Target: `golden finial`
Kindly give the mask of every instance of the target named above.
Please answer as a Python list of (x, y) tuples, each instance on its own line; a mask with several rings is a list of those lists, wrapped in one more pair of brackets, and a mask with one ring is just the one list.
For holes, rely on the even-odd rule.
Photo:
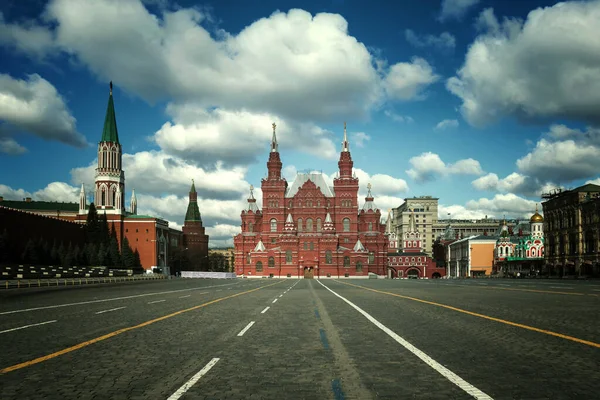
[(369, 191), (370, 189), (371, 191), (372, 186), (371, 183), (368, 183), (367, 187)]
[(276, 128), (276, 124), (274, 121), (272, 124), (273, 131), (275, 134)]
[(253, 185), (250, 185), (250, 191), (253, 191), (254, 189)]
[(538, 203), (536, 203), (536, 208), (535, 212), (538, 213)]

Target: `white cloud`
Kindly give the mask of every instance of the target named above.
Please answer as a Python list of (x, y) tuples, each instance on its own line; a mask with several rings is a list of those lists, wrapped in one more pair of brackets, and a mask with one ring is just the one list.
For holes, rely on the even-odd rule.
[(500, 179), (496, 173), (489, 173), (473, 181), (472, 184), (476, 189), (484, 191), (496, 191), (506, 193), (520, 194), (532, 197), (539, 197), (541, 194), (558, 187), (558, 185), (548, 182), (542, 182), (535, 178), (515, 172), (513, 172), (504, 178)]
[(483, 171), (478, 161), (471, 158), (459, 160), (452, 164), (447, 164), (442, 161), (438, 154), (430, 152), (425, 152), (418, 156), (413, 157), (408, 161), (413, 167), (405, 172), (417, 182), (421, 183), (434, 180), (439, 176), (456, 175), (482, 175)]
[(597, 175), (600, 168), (600, 129), (589, 127), (584, 131), (569, 128), (563, 125), (553, 125), (543, 138), (538, 141), (532, 151), (517, 161), (517, 166), (521, 172), (543, 181), (551, 181), (559, 183), (566, 183), (574, 180), (591, 178)]
[(454, 128), (458, 127), (459, 123), (457, 120), (454, 120), (446, 119), (441, 121), (436, 125), (435, 129), (438, 130), (444, 130), (450, 128)]
[(413, 117), (400, 115), (388, 110), (384, 110), (384, 115), (385, 115), (393, 120), (393, 121), (398, 122), (403, 122), (410, 123), (414, 122), (414, 121)]
[(424, 90), (426, 87), (438, 81), (441, 77), (434, 73), (433, 69), (425, 59), (417, 57), (413, 57), (412, 62), (397, 63), (391, 67), (384, 83), (387, 94), (390, 99), (406, 100), (421, 99), (425, 98)]
[(371, 138), (369, 135), (363, 132), (355, 132), (351, 134), (351, 139), (353, 144), (354, 143), (357, 147), (361, 148), (364, 147), (365, 142), (370, 140)]
[[(28, 75), (27, 80), (15, 79), (6, 74), (0, 74), (0, 120), (16, 128), (30, 133), (47, 140), (54, 140), (78, 147), (85, 147), (87, 143), (85, 137), (76, 130), (76, 121), (68, 109), (63, 99), (52, 84), (36, 74)], [(23, 148), (13, 141), (4, 139), (4, 145), (15, 151)]]
[(469, 48), (463, 65), (456, 75), (447, 81), (448, 90), (462, 99), (461, 113), (471, 125), (482, 126), (505, 116), (527, 119), (566, 118), (600, 123), (600, 70), (597, 56), (600, 52), (600, 41), (589, 39), (600, 37), (600, 1), (572, 1), (559, 3), (551, 7), (538, 8), (530, 12), (526, 20), (509, 19), (499, 22), (490, 8), (479, 16), (478, 27), (485, 30)]
[[(387, 72), (375, 67), (384, 63), (372, 55), (364, 44), (348, 34), (348, 22), (338, 14), (322, 13), (314, 15), (302, 10), (293, 9), (286, 13), (277, 11), (268, 17), (259, 19), (236, 34), (219, 30), (212, 35), (204, 26), (208, 15), (197, 8), (161, 9), (159, 15), (151, 14), (139, 0), (117, 2), (106, 0), (73, 3), (69, 0), (51, 0), (43, 17), (48, 27), (28, 26), (45, 38), (35, 45), (21, 35), (5, 34), (1, 42), (36, 56), (44, 50), (53, 54), (63, 51), (71, 55), (104, 81), (115, 79), (116, 85), (149, 101), (171, 98), (176, 102), (192, 102), (203, 108), (217, 106), (230, 110), (246, 109), (251, 112), (270, 112), (287, 119), (304, 120), (325, 120), (351, 116), (357, 118), (366, 117), (370, 109), (382, 100), (382, 82)], [(398, 63), (389, 69), (391, 86), (390, 95), (404, 99), (410, 98), (423, 87), (437, 80), (425, 61), (415, 63)], [(17, 25), (0, 22), (0, 31), (20, 29)]]
[(452, 219), (481, 219), (486, 217), (491, 218), (501, 218), (505, 216), (508, 218), (529, 219), (534, 212), (536, 201), (528, 200), (511, 193), (508, 194), (498, 194), (491, 198), (481, 198), (477, 200), (470, 200), (464, 205), (439, 205), (438, 209), (439, 219), (447, 219), (450, 212)]
[(13, 139), (8, 137), (0, 137), (0, 153), (11, 155), (20, 155), (26, 153), (27, 149), (19, 144)]
[(153, 139), (165, 152), (198, 162), (203, 166), (211, 165), (220, 160), (226, 165), (244, 165), (254, 162), (269, 146), (272, 136), (271, 124), (276, 121), (278, 141), (281, 150), (292, 149), (324, 158), (335, 159), (337, 152), (331, 138), (335, 134), (310, 123), (302, 123), (291, 121), (283, 121), (272, 114), (264, 113), (253, 113), (246, 111), (233, 111), (221, 109), (206, 110), (191, 103), (179, 104), (170, 104), (166, 111), (173, 117), (173, 122), (167, 122), (154, 134)]
[(31, 197), (31, 194), (23, 189), (14, 189), (4, 184), (0, 184), (0, 195), (6, 200), (22, 200), (27, 197)]
[(443, 0), (441, 9), (440, 14), (438, 18), (441, 22), (451, 19), (456, 19), (460, 20), (466, 13), (468, 9), (479, 3), (479, 0)]
[(405, 29), (405, 37), (408, 42), (412, 45), (416, 47), (422, 47), (433, 46), (442, 49), (454, 49), (456, 44), (455, 37), (448, 32), (444, 32), (437, 36), (429, 34), (425, 35), (419, 35), (409, 29)]
[(40, 60), (46, 57), (49, 49), (53, 48), (54, 40), (52, 33), (45, 28), (34, 24), (23, 25), (13, 24), (6, 24), (2, 12), (0, 12), (0, 45), (13, 45), (17, 51), (30, 55)]

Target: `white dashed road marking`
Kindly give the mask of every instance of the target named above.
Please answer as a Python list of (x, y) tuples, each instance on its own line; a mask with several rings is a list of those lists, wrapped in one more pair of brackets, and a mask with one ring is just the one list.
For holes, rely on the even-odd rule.
[(101, 311), (96, 312), (95, 314), (102, 314), (108, 312), (110, 312), (126, 308), (127, 307), (117, 307), (119, 308), (115, 308)]
[(183, 296), (178, 297), (180, 298), (186, 298), (192, 296), (190, 295), (187, 295)]
[(277, 301), (278, 299), (274, 299), (272, 303), (278, 302)]
[(324, 287), (330, 292), (345, 302), (361, 314), (376, 326), (387, 334), (399, 344), (408, 350), (451, 382), (470, 395), (477, 399), (488, 400), (493, 400), (493, 398), (461, 378), (453, 372), (436, 361), (385, 326), (369, 314), (345, 298), (335, 292), (321, 282), (317, 280), (318, 283)]
[(158, 300), (147, 303), (148, 304), (153, 304), (167, 301), (163, 299), (164, 300)]
[(270, 306), (267, 306), (262, 312), (261, 310), (261, 314), (263, 314), (268, 310), (270, 309)]
[(240, 337), (242, 336), (254, 325), (255, 321), (251, 321), (242, 331), (239, 332), (237, 336)]
[(0, 334), (6, 333), (23, 329), (36, 326), (48, 324), (53, 323), (58, 321), (56, 320), (51, 320), (53, 321), (48, 321), (40, 323), (27, 325), (25, 326), (14, 328), (2, 331), (0, 331)]
[(218, 358), (213, 358), (210, 362), (189, 380), (174, 393), (166, 400), (178, 400), (184, 394), (204, 375), (221, 359)]

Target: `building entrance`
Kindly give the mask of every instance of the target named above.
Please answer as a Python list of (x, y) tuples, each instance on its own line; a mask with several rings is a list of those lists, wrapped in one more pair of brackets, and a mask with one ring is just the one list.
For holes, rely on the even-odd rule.
[(307, 279), (313, 279), (314, 277), (314, 268), (312, 267), (304, 267), (304, 278)]

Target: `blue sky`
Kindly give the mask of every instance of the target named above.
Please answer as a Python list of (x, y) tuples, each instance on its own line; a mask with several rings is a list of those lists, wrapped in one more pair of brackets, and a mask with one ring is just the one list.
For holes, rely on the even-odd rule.
[(167, 218), (175, 227), (182, 223), (190, 181), (193, 177), (200, 192), (200, 208), (215, 244), (226, 244), (239, 227), (239, 214), (250, 184), (259, 187), (266, 168), (272, 121), (276, 122), (285, 175), (292, 180), (296, 170), (320, 170), (331, 178), (336, 171), (344, 120), (348, 125), (352, 154), (364, 197), (369, 181), (381, 210), (400, 205), (406, 196), (432, 195), (440, 198), (440, 217), (478, 218), (486, 215), (524, 217), (532, 212), (541, 192), (557, 187), (573, 187), (599, 178), (600, 135), (600, 46), (599, 1), (564, 2), (467, 0), (374, 2), (342, 1), (222, 1), (214, 2), (143, 0), (81, 2), (74, 6), (69, 0), (14, 1), (0, 3), (0, 196), (17, 199), (30, 195), (39, 200), (75, 200), (82, 181), (89, 192), (93, 185), (93, 169), (108, 98), (108, 82), (112, 79), (119, 132), (125, 155), (126, 190), (136, 189), (140, 211)]

